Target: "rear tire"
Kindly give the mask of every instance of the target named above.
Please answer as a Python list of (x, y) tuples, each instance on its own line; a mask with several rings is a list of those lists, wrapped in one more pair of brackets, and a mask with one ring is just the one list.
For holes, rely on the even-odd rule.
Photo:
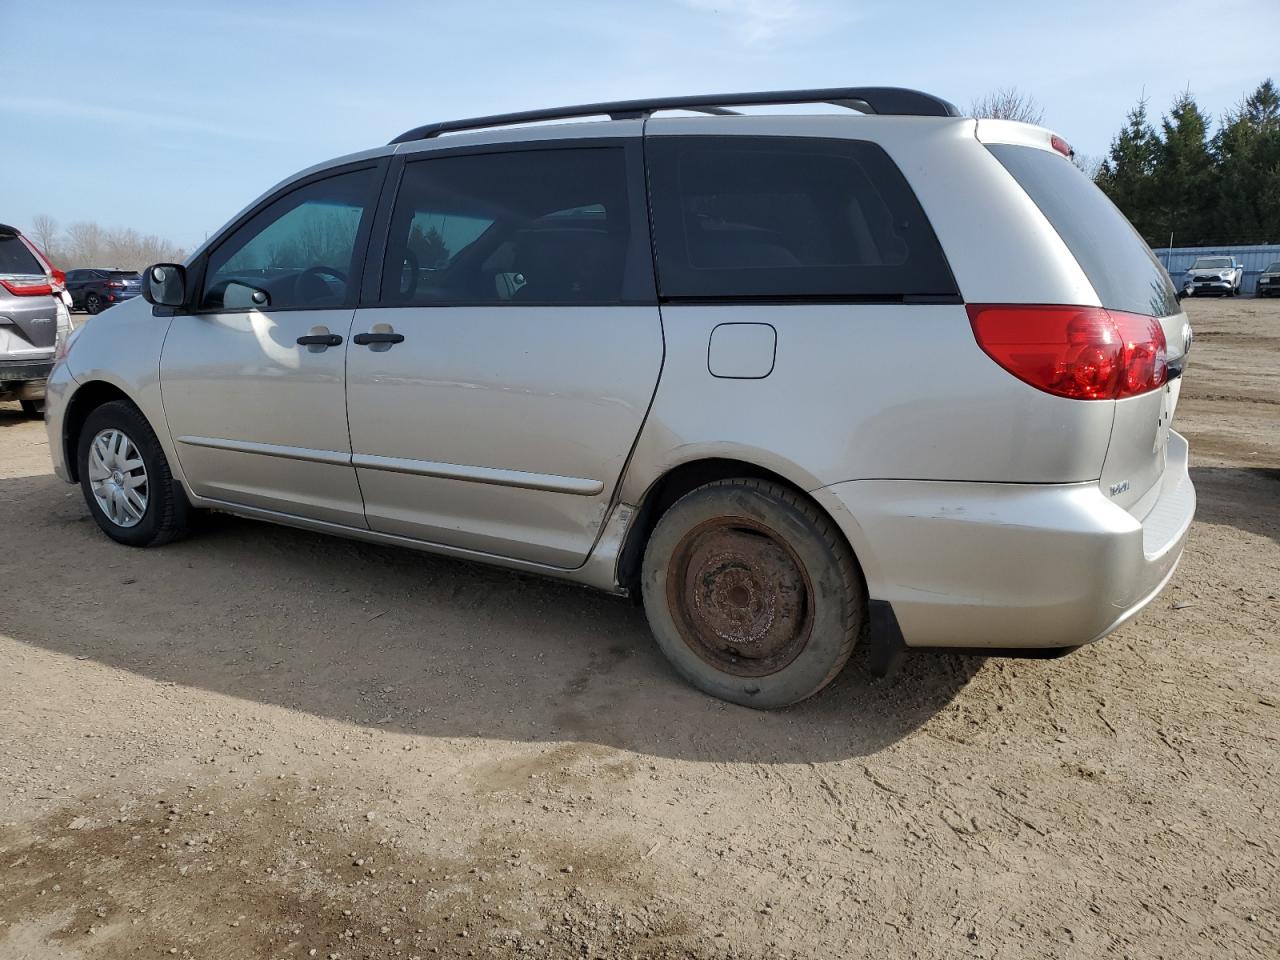
[(45, 406), (44, 400), (21, 399), (20, 404), (23, 413), (29, 417), (43, 419)]
[(95, 293), (89, 293), (86, 297), (84, 303), (85, 311), (91, 315), (96, 315), (102, 311), (101, 298)]
[(854, 556), (835, 525), (803, 495), (777, 483), (756, 479), (728, 479), (705, 485), (682, 497), (661, 517), (646, 547), (640, 583), (647, 617), (658, 644), (679, 674), (694, 686), (718, 698), (756, 708), (774, 708), (796, 703), (820, 691), (843, 669), (868, 618), (865, 586)]
[(163, 450), (152, 428), (137, 408), (125, 401), (114, 401), (102, 405), (88, 414), (77, 441), (77, 463), (81, 487), (90, 512), (105, 534), (119, 543), (140, 547), (157, 546), (179, 538), (187, 532), (191, 508), (185, 495), (173, 477)]

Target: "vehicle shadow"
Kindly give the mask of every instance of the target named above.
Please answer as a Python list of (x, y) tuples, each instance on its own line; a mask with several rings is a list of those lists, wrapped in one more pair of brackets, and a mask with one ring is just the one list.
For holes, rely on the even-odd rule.
[(11, 403), (0, 403), (0, 429), (25, 425), (35, 422), (39, 423), (39, 418), (31, 417), (24, 413), (16, 402)]
[(1197, 492), (1196, 520), (1206, 523), (1231, 526), (1245, 532), (1269, 537), (1280, 544), (1280, 468), (1246, 467), (1192, 467), (1190, 473)]
[(642, 611), (623, 600), (566, 584), (412, 551), (371, 545), (227, 517), (206, 517), (192, 538), (160, 549), (135, 550), (113, 544), (98, 530), (74, 489), (47, 475), (0, 480), (0, 527), (10, 540), (0, 562), (7, 583), (24, 583), (0, 609), (0, 633), (48, 650), (94, 660), (147, 677), (380, 729), (429, 736), (596, 743), (644, 754), (697, 761), (812, 762), (872, 754), (910, 734), (949, 704), (984, 663), (980, 657), (911, 652), (891, 679), (872, 679), (861, 651), (838, 680), (817, 697), (782, 711), (762, 712), (725, 704), (691, 689), (670, 670), (649, 635)]

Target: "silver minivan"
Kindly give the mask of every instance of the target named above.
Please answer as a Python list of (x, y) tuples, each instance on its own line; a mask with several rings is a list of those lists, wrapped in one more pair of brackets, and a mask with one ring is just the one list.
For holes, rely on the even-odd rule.
[[(1184, 439), (1170, 429), (1191, 332), (1166, 272), (1121, 214), (1072, 163), (1066, 141), (1039, 126), (962, 117), (946, 100), (906, 89), (850, 88), (596, 104), (425, 125), (381, 147), (316, 166), (269, 190), (183, 263), (149, 267), (143, 293), (76, 331), (49, 381), (48, 430), (56, 474), (82, 486), (91, 515), (111, 538), (134, 547), (161, 544), (184, 532), (192, 510), (215, 510), (570, 579), (642, 601), (658, 644), (683, 677), (715, 696), (756, 707), (779, 707), (815, 694), (839, 672), (861, 638), (890, 653), (902, 645), (1050, 653), (1097, 641), (1143, 608), (1173, 575), (1195, 508)], [(828, 112), (740, 112), (762, 104), (825, 104)]]

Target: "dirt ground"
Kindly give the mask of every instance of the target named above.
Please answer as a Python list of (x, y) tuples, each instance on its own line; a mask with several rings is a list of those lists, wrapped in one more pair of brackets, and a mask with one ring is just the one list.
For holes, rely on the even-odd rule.
[(823, 695), (786, 711), (759, 713), (714, 701), (679, 683), (656, 651), (639, 610), (615, 599), (521, 575), (227, 518), (210, 519), (197, 536), (161, 550), (133, 551), (109, 543), (91, 522), (78, 492), (51, 476), (43, 427), (2, 406), (0, 411), (0, 958), (391, 958), (480, 957), (1149, 958), (1280, 957), (1280, 301), (1189, 301), (1197, 334), (1176, 426), (1190, 437), (1200, 506), (1186, 555), (1172, 585), (1144, 614), (1109, 639), (1061, 660), (1034, 662), (913, 653), (894, 678), (871, 681), (859, 657)]

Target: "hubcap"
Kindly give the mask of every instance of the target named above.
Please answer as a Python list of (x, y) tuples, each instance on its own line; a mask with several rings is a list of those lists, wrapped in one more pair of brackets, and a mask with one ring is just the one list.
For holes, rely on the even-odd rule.
[(135, 526), (145, 516), (149, 494), (148, 478), (144, 461), (136, 445), (123, 431), (112, 428), (98, 432), (91, 443), (88, 460), (88, 476), (90, 488), (98, 506), (113, 524), (126, 528)]
[(745, 518), (725, 517), (708, 521), (690, 530), (676, 547), (668, 569), (667, 594), (669, 609), (687, 645), (702, 659), (723, 672), (743, 677), (760, 677), (779, 671), (795, 659), (807, 644), (813, 625), (812, 589), (809, 577), (797, 555), (775, 531)]

